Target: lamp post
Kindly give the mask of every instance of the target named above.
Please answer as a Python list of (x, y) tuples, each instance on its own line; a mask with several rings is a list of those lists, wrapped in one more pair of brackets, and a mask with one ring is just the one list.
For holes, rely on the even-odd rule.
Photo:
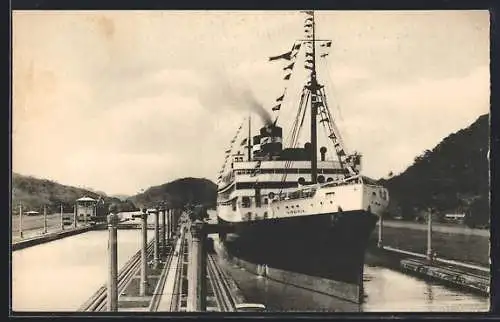
[(47, 232), (47, 208), (45, 204), (44, 207), (44, 215), (43, 213), (44, 217), (44, 234), (48, 233)]
[(166, 253), (166, 209), (164, 203), (165, 202), (163, 202), (160, 208), (162, 220), (161, 221), (162, 225), (161, 234), (161, 257), (165, 259)]
[(154, 267), (157, 268), (160, 261), (159, 256), (159, 208), (157, 207), (153, 210), (154, 218), (154, 258), (153, 263), (154, 261)]
[(63, 206), (61, 203), (60, 208), (60, 222), (61, 230), (64, 230), (64, 225), (63, 210)]
[(22, 214), (23, 216), (22, 211), (22, 205), (23, 204), (19, 203), (19, 234), (20, 238), (23, 238), (23, 231)]
[(78, 201), (76, 201), (74, 207), (73, 224), (74, 228), (77, 228), (77, 215)]
[(426, 256), (428, 260), (432, 260), (433, 259), (432, 248), (432, 216), (433, 210), (434, 209), (430, 208), (428, 214), (427, 219), (428, 217), (427, 223), (428, 221), (427, 238), (427, 251)]
[(141, 250), (141, 265), (140, 280), (141, 278), (140, 287), (140, 296), (146, 296), (148, 287), (147, 272), (148, 268), (147, 263), (147, 218), (148, 214), (146, 208), (143, 208), (141, 216), (142, 222), (141, 231), (142, 235)]
[(379, 217), (378, 235), (378, 241), (377, 245), (379, 248), (383, 248), (383, 214), (380, 214)]

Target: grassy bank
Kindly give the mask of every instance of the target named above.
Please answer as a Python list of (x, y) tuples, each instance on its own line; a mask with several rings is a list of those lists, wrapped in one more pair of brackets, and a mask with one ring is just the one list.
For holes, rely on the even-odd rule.
[[(433, 231), (432, 236), (432, 249), (437, 252), (439, 257), (469, 263), (485, 266), (489, 266), (489, 251), (490, 243), (488, 235), (478, 236), (480, 235), (453, 232)], [(384, 225), (383, 234), (383, 244), (387, 246), (409, 251), (425, 254), (427, 250), (427, 231), (415, 226), (408, 225), (408, 227), (392, 227)], [(376, 243), (378, 239), (378, 226), (371, 235), (371, 242)]]

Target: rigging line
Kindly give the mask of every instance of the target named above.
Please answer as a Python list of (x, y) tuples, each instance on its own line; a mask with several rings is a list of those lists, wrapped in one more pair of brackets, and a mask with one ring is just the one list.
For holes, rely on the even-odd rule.
[[(328, 122), (328, 127), (331, 134), (330, 135), (334, 134), (332, 135), (334, 136), (330, 138), (333, 143), (335, 149), (334, 151), (337, 156), (338, 161), (341, 168), (344, 169), (344, 167), (342, 159), (339, 153), (339, 146), (343, 151), (343, 148), (337, 137), (337, 136), (334, 130), (333, 130), (330, 122)], [(323, 113), (325, 113), (326, 115), (326, 113), (323, 109)]]
[(301, 117), (301, 121), (299, 126), (296, 132), (296, 136), (294, 138), (293, 147), (297, 147), (298, 139), (300, 135), (300, 131), (302, 128), (304, 122), (308, 104), (311, 94), (309, 90), (305, 90), (306, 94), (306, 95), (305, 99), (303, 103), (305, 107), (303, 110), (302, 116)]
[[(327, 85), (329, 90), (335, 98), (337, 97), (337, 91), (332, 77), (330, 73), (326, 73), (327, 77)], [(336, 98), (334, 101), (334, 107), (338, 110), (340, 119), (343, 123), (344, 120), (339, 102)], [(324, 59), (325, 70), (328, 71), (330, 66), (329, 65), (328, 60)]]
[(332, 126), (335, 132), (335, 136), (336, 136), (338, 141), (346, 154), (348, 154), (348, 151), (345, 145), (342, 137), (340, 132), (333, 119), (329, 109), (328, 106), (328, 102), (323, 88), (322, 95), (324, 99), (324, 103), (326, 110), (328, 113), (330, 117), (331, 126)]
[[(328, 120), (327, 124), (323, 124), (323, 130), (329, 133), (325, 133), (327, 138), (329, 138), (329, 136), (332, 132), (332, 130), (330, 122), (328, 118), (328, 116), (324, 109), (322, 107), (321, 112), (322, 117), (326, 117)], [(338, 154), (336, 149), (335, 148), (332, 152), (332, 155), (336, 155), (338, 160), (341, 167), (342, 168), (343, 168), (342, 161), (339, 154)], [(333, 142), (334, 144), (334, 148), (335, 146), (335, 142)], [(331, 140), (333, 141), (333, 137)], [(321, 122), (324, 123), (326, 122)]]
[[(308, 104), (307, 104), (309, 97), (310, 93), (305, 86), (302, 90), (303, 94), (303, 98), (300, 103), (301, 109), (300, 107), (299, 112), (296, 118), (297, 125), (298, 125), (295, 131), (293, 139), (291, 145), (292, 149), (296, 147), (297, 142), (303, 122), (305, 116), (304, 116), (307, 110)], [(302, 120), (299, 125), (298, 121), (300, 116), (300, 113), (302, 113), (302, 117), (301, 118)]]
[[(303, 87), (303, 94), (305, 94), (305, 100), (301, 100), (301, 103), (299, 107), (299, 111), (303, 111), (302, 116), (302, 124), (307, 110), (307, 106), (309, 99), (311, 95), (310, 91), (305, 88), (307, 87)], [(286, 181), (287, 176), (287, 172), (286, 170), (291, 168), (293, 162), (294, 161), (290, 160), (286, 162), (285, 163), (285, 172), (282, 176), (281, 181), (282, 183)], [(295, 132), (295, 134), (292, 141), (292, 148), (296, 147), (302, 125), (298, 127), (298, 128)], [(296, 118), (295, 123), (298, 123), (298, 118)], [(280, 191), (280, 195), (283, 189), (281, 187)]]
[[(302, 128), (305, 118), (305, 113), (303, 113), (301, 122), (299, 128), (299, 132), (300, 134), (300, 129)], [(308, 93), (306, 97), (306, 107), (307, 105), (307, 101), (308, 103), (310, 96), (311, 98), (311, 93), (309, 90)]]
[(289, 147), (290, 146), (292, 146), (293, 141), (293, 137), (295, 130), (297, 126), (298, 121), (297, 121), (299, 116), (301, 112), (303, 99), (304, 99), (304, 92), (302, 92), (301, 98), (299, 104), (299, 108), (293, 124), (292, 128), (291, 128), (286, 140), (288, 144), (288, 141), (290, 141)]

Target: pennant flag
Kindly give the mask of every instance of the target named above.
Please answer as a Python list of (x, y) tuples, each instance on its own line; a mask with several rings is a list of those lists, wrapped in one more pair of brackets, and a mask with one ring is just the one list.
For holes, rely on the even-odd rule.
[(292, 52), (291, 56), (294, 60), (297, 55), (300, 49), (301, 45), (300, 41), (299, 43), (294, 44), (291, 51)]
[(332, 41), (329, 41), (325, 43), (320, 45), (322, 47), (329, 47), (327, 48), (331, 47), (332, 43)]
[(306, 58), (308, 56), (313, 57), (313, 53), (309, 52), (306, 52)]
[(225, 153), (230, 153), (231, 152), (230, 148), (229, 150), (226, 150)]
[(281, 104), (279, 104), (277, 105), (273, 107), (272, 106), (272, 111), (276, 111), (280, 110), (280, 108)]
[(313, 15), (313, 11), (311, 10), (305, 10), (300, 12), (307, 14), (311, 16)]
[(277, 102), (281, 102), (283, 99), (284, 97), (284, 93), (283, 95), (277, 98), (276, 100)]
[(287, 70), (288, 69), (292, 70), (295, 63), (294, 61), (293, 63), (292, 63), (287, 66), (283, 68), (283, 70)]
[(284, 77), (284, 80), (289, 80), (291, 75), (291, 74), (292, 73), (288, 74)]
[[(308, 27), (312, 27), (313, 26), (312, 22), (308, 23), (307, 23), (303, 26)], [(312, 21), (312, 18), (311, 19)]]
[(311, 17), (307, 17), (305, 20), (306, 23), (310, 21), (311, 23), (313, 20), (313, 18)]
[(327, 53), (323, 53), (325, 54), (321, 54), (320, 57), (324, 58), (325, 57), (329, 54)]
[(308, 63), (313, 63), (313, 60), (311, 59), (306, 59), (305, 62)]
[(292, 51), (290, 51), (281, 55), (275, 56), (269, 58), (269, 61), (272, 61), (282, 59), (290, 60), (291, 58)]
[(242, 146), (246, 144), (247, 142), (247, 138), (245, 138), (241, 143), (240, 145)]

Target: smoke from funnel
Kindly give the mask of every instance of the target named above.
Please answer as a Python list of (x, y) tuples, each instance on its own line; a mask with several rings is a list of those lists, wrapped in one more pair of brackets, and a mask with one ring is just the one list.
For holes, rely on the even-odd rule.
[(272, 125), (272, 119), (270, 114), (257, 99), (246, 82), (236, 76), (224, 75), (219, 72), (214, 72), (209, 75), (208, 79), (208, 84), (198, 92), (200, 101), (204, 106), (215, 111), (223, 109), (235, 109), (243, 111), (251, 111), (259, 115), (263, 122), (267, 125)]

